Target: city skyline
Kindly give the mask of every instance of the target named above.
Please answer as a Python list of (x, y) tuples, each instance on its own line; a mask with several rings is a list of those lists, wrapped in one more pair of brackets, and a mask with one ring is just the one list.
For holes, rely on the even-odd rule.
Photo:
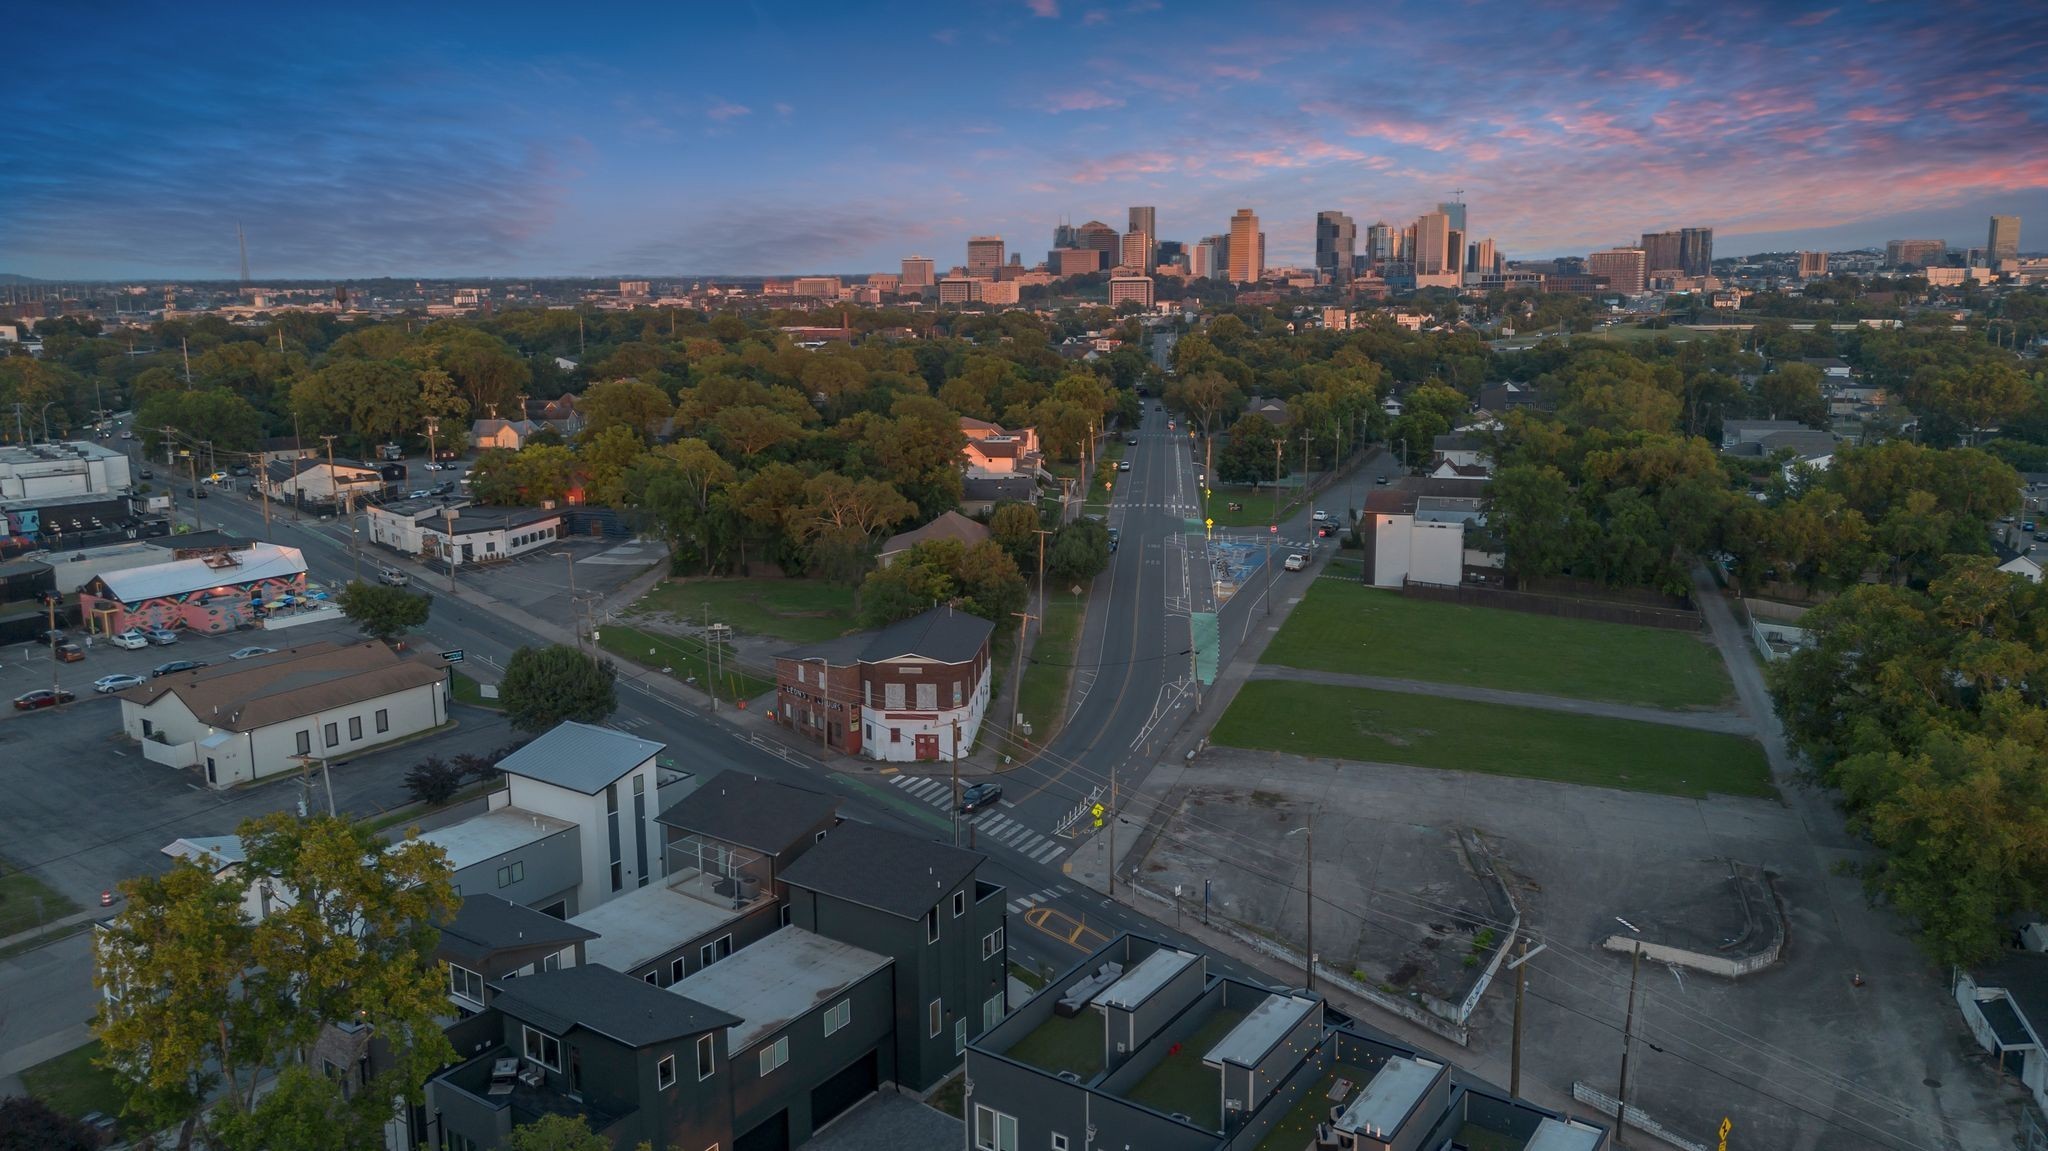
[[(1317, 212), (1400, 226), (1455, 198), (1469, 206), (1468, 242), (1491, 238), (1510, 259), (1589, 253), (1678, 227), (1713, 227), (1719, 253), (1869, 247), (1916, 236), (1981, 237), (1991, 214), (2048, 217), (2048, 105), (2039, 82), (2048, 16), (2022, 8), (1991, 22), (1930, 4), (1717, 10), (1710, 18), (1666, 5), (1571, 17), (1509, 5), (1374, 10), (1304, 4), (1265, 8), (1252, 28), (1231, 5), (1033, 1), (965, 9), (924, 5), (834, 10), (783, 21), (761, 11), (693, 10), (580, 27), (518, 5), (475, 14), (407, 11), (399, 38), (393, 8), (287, 13), (236, 6), (115, 20), (83, 39), (53, 10), (26, 11), (16, 27), (24, 47), (0, 86), (0, 271), (47, 278), (234, 278), (240, 225), (256, 279), (380, 276), (715, 275), (889, 271), (914, 252), (963, 264), (968, 236), (999, 235), (1029, 263), (1042, 259), (1058, 220), (1125, 222), (1131, 205), (1154, 207), (1161, 240), (1193, 245), (1249, 206), (1267, 234), (1266, 266), (1313, 266)], [(1429, 77), (1373, 64), (1395, 42), (1404, 58), (1442, 61)]]

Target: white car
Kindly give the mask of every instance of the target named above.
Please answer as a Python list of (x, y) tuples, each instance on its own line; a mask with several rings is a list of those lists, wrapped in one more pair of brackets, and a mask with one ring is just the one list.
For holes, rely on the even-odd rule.
[(1325, 509), (1316, 509), (1312, 515), (1312, 520), (1319, 523), (1328, 521), (1331, 517), (1329, 511)]
[(94, 681), (93, 687), (95, 692), (101, 694), (108, 694), (144, 684), (148, 681), (142, 676), (124, 673), (119, 673), (106, 676)]
[(129, 650), (136, 650), (148, 647), (150, 643), (148, 635), (139, 629), (132, 628), (110, 637), (110, 642), (121, 648)]
[(263, 646), (251, 646), (235, 650), (229, 654), (228, 659), (239, 661), (275, 653), (277, 649)]
[(1284, 560), (1284, 569), (1288, 571), (1303, 571), (1307, 565), (1308, 557), (1303, 553), (1291, 553)]

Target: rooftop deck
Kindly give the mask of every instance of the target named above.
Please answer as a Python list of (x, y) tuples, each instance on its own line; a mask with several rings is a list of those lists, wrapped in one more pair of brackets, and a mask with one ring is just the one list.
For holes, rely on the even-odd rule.
[(1071, 1017), (1052, 1016), (1004, 1052), (1011, 1058), (1056, 1075), (1063, 1071), (1075, 1072), (1084, 1082), (1102, 1071), (1105, 1036), (1103, 1016), (1091, 1008)]
[[(1339, 1111), (1376, 1072), (1372, 1068), (1341, 1062), (1335, 1064), (1274, 1127), (1258, 1146), (1257, 1151), (1302, 1151), (1312, 1145), (1318, 1123), (1328, 1122), (1335, 1111)], [(1346, 1086), (1340, 1091), (1338, 1086), (1341, 1081)]]
[(1194, 1034), (1171, 1048), (1164, 1059), (1126, 1092), (1126, 1098), (1162, 1112), (1185, 1114), (1196, 1123), (1220, 1131), (1222, 1127), (1220, 1072), (1204, 1063), (1205, 1056), (1250, 1013), (1245, 1007), (1219, 1006)]

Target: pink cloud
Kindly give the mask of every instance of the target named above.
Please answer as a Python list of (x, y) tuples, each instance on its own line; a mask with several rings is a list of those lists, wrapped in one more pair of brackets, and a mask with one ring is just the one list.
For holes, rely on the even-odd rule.
[(1116, 108), (1124, 106), (1125, 100), (1091, 89), (1076, 89), (1071, 91), (1054, 93), (1039, 105), (1042, 109), (1055, 114)]
[(1908, 118), (1905, 114), (1869, 107), (1858, 107), (1847, 112), (1846, 117), (1849, 121), (1868, 124), (1889, 124), (1905, 122)]
[(1071, 182), (1084, 184), (1097, 183), (1136, 176), (1161, 174), (1175, 170), (1176, 160), (1171, 154), (1154, 151), (1123, 154), (1087, 160), (1068, 177)]
[(1058, 0), (1026, 0), (1026, 5), (1035, 17), (1050, 19), (1057, 19), (1060, 15), (1060, 8)]
[(751, 114), (751, 108), (718, 98), (704, 113), (707, 118), (719, 122), (723, 122)]
[(1791, 27), (1812, 27), (1824, 23), (1840, 10), (1836, 8), (1829, 8), (1802, 16), (1789, 22)]
[(952, 45), (957, 41), (958, 33), (956, 29), (947, 28), (938, 30), (931, 33), (931, 39), (944, 45)]
[(1230, 64), (1218, 64), (1212, 66), (1211, 71), (1214, 75), (1225, 78), (1246, 81), (1256, 81), (1263, 78), (1263, 72), (1257, 68)]

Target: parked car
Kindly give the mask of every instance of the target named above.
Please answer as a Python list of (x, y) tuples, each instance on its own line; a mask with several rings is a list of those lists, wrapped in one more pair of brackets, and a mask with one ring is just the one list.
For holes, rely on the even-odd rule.
[(43, 645), (54, 645), (67, 641), (67, 632), (61, 628), (45, 630), (37, 634), (36, 643)]
[(1385, 476), (1378, 476), (1374, 482), (1378, 485), (1388, 485), (1390, 481), (1389, 477)]
[(143, 676), (127, 673), (117, 673), (102, 677), (94, 682), (93, 686), (96, 693), (108, 694), (143, 684), (148, 682)]
[(1130, 461), (1126, 460), (1119, 461), (1117, 470), (1120, 472), (1128, 472), (1132, 470), (1132, 465)]
[(223, 471), (215, 471), (201, 478), (200, 483), (204, 485), (217, 485), (225, 481), (228, 477), (228, 473)]
[(1303, 571), (1307, 565), (1308, 557), (1303, 553), (1291, 553), (1284, 560), (1284, 569), (1288, 571)]
[(969, 786), (963, 791), (959, 810), (963, 814), (975, 812), (995, 805), (1000, 799), (1003, 793), (1001, 786), (994, 783), (976, 783)]
[(252, 475), (251, 468), (247, 465), (237, 464), (230, 469), (230, 474), (237, 477), (247, 477)]
[(158, 665), (151, 670), (151, 677), (155, 678), (187, 671), (197, 670), (208, 666), (205, 661), (187, 660), (174, 660)]
[(423, 488), (409, 490), (408, 498), (416, 499), (425, 498), (431, 495), (430, 490)]
[(56, 657), (63, 662), (77, 662), (82, 661), (86, 658), (84, 650), (77, 644), (73, 642), (65, 642), (56, 646)]
[(13, 698), (13, 707), (18, 710), (33, 710), (55, 706), (73, 701), (76, 697), (70, 691), (62, 689), (38, 689)]
[(2021, 526), (2022, 530), (2030, 533), (2036, 531), (2036, 522), (2030, 519), (2022, 522)]
[(188, 494), (195, 499), (204, 499), (208, 498), (208, 493), (202, 488), (188, 488)]
[(150, 646), (150, 639), (147, 633), (139, 629), (131, 628), (110, 637), (110, 641), (116, 646), (128, 650), (138, 650)]
[(380, 567), (377, 574), (379, 582), (388, 586), (400, 587), (409, 586), (409, 577), (406, 573), (390, 567)]
[(1335, 535), (1339, 529), (1337, 524), (1326, 522), (1316, 526), (1316, 534), (1318, 538), (1328, 538)]
[(178, 642), (179, 637), (176, 631), (166, 628), (153, 628), (144, 633), (151, 643), (162, 646), (168, 646)]
[(139, 473), (141, 479), (148, 480), (154, 478), (154, 471), (148, 468), (142, 468)]
[(239, 661), (275, 653), (277, 649), (264, 646), (250, 646), (238, 649), (229, 654), (229, 659)]
[(1312, 521), (1319, 523), (1326, 522), (1331, 519), (1331, 513), (1326, 509), (1316, 509), (1312, 514)]

